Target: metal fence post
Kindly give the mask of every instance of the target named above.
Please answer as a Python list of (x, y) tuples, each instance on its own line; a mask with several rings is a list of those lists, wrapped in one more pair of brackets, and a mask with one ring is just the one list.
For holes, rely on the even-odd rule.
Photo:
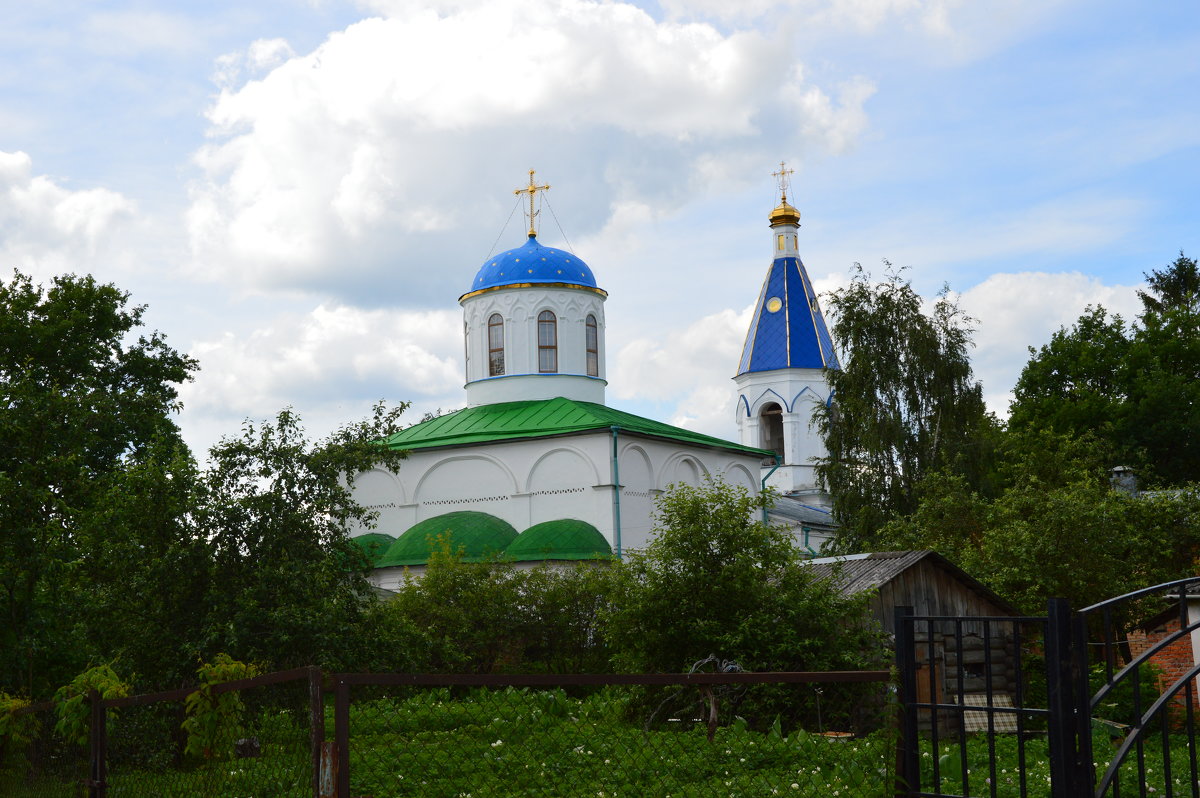
[(919, 787), (918, 714), (915, 705), (917, 698), (915, 648), (915, 623), (912, 619), (914, 610), (909, 606), (899, 606), (894, 610), (895, 654), (899, 685), (900, 710), (896, 754), (896, 783), (894, 787), (894, 795), (899, 798), (911, 795)]
[(335, 738), (337, 765), (337, 798), (349, 798), (350, 794), (349, 741), (349, 713), (350, 693), (349, 686), (344, 679), (338, 679), (336, 686), (335, 699)]
[(307, 669), (310, 717), (310, 743), (312, 762), (312, 788), (314, 798), (320, 798), (321, 782), (322, 743), (324, 742), (324, 715), (322, 673), (320, 669), (310, 665)]
[(1085, 798), (1089, 798), (1094, 792), (1096, 777), (1092, 747), (1090, 666), (1086, 618), (1081, 614), (1075, 612), (1072, 616), (1073, 651), (1071, 677), (1075, 689), (1074, 702), (1076, 739), (1074, 768), (1077, 794)]
[(1077, 682), (1073, 678), (1075, 661), (1072, 616), (1068, 600), (1060, 598), (1050, 598), (1048, 608), (1045, 647), (1048, 702), (1048, 736), (1052, 798), (1076, 798), (1085, 787), (1078, 783), (1078, 719), (1076, 715)]
[(89, 769), (88, 792), (89, 798), (106, 798), (106, 750), (107, 746), (106, 725), (106, 711), (99, 692), (92, 688), (89, 692), (90, 720), (89, 749)]

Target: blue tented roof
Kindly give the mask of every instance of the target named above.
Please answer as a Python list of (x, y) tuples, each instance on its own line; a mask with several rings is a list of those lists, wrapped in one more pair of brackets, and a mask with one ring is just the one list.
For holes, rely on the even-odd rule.
[(738, 374), (789, 368), (840, 368), (825, 321), (821, 313), (815, 292), (802, 262), (798, 257), (782, 257), (774, 260), (762, 288), (739, 363)]

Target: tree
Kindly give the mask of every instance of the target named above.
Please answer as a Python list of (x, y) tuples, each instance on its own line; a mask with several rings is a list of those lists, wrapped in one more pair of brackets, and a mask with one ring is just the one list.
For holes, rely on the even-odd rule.
[(853, 669), (878, 662), (878, 641), (865, 619), (865, 603), (843, 597), (831, 583), (813, 577), (788, 531), (761, 523), (761, 509), (771, 499), (716, 480), (699, 487), (676, 485), (658, 500), (656, 534), (644, 551), (632, 554), (623, 566), (614, 595), (608, 635), (619, 670), (677, 672), (710, 655), (735, 660), (746, 670), (802, 670)]
[(170, 689), (192, 678), (209, 602), (212, 549), (203, 530), (196, 525), (193, 513), (199, 494), (200, 471), (183, 442), (161, 438), (98, 481), (95, 503), (81, 512), (77, 528), (78, 558), (64, 576), (72, 601), (71, 647), (96, 661), (119, 661), (124, 671), (138, 675), (144, 689)]
[(922, 299), (889, 263), (886, 279), (877, 283), (858, 265), (850, 285), (831, 294), (828, 305), (835, 319), (832, 334), (843, 354), (843, 369), (828, 371), (832, 403), (819, 407), (815, 419), (829, 454), (817, 464), (817, 473), (833, 497), (833, 513), (841, 526), (834, 544), (843, 552), (872, 547), (876, 531), (888, 521), (911, 513), (918, 504), (917, 486), (926, 475), (942, 469), (961, 476), (975, 489), (987, 481), (992, 421), (985, 411), (980, 384), (973, 378), (969, 357), (973, 321), (962, 313), (947, 289), (943, 289), (929, 314), (924, 313)]
[(1010, 432), (1003, 443), (998, 480), (1002, 492), (993, 500), (982, 499), (960, 480), (937, 473), (923, 482), (921, 503), (915, 513), (886, 525), (880, 534), (885, 544), (900, 548), (931, 548), (939, 551), (1025, 611), (1040, 614), (1050, 597), (1065, 597), (1077, 608), (1137, 589), (1193, 574), (1200, 548), (1200, 493), (1193, 489), (1136, 497), (1111, 488), (1107, 468), (1113, 452), (1106, 442), (1087, 434), (1078, 437), (1046, 430)]
[(1200, 407), (1200, 282), (1196, 262), (1182, 254), (1165, 270), (1146, 273), (1148, 290), (1138, 292), (1144, 309), (1131, 327), (1118, 316), (1109, 317), (1103, 308), (1089, 308), (1072, 327), (1058, 330), (1047, 345), (1035, 350), (1017, 382), (1009, 427), (1018, 430), (1046, 428), (1075, 436), (1088, 432), (1111, 444), (1116, 459), (1111, 463), (1136, 467), (1148, 483), (1172, 486), (1200, 480)]
[(77, 668), (64, 653), (72, 650), (58, 642), (71, 620), (65, 575), (80, 554), (79, 514), (93, 506), (105, 489), (105, 479), (162, 439), (178, 440), (178, 431), (169, 414), (178, 409), (177, 387), (197, 369), (194, 360), (171, 349), (159, 332), (132, 338), (141, 326), (145, 306), (129, 306), (129, 294), (90, 278), (67, 275), (54, 278), (47, 288), (16, 272), (10, 282), (0, 284), (0, 619), (0, 683), (41, 694)]
[(206, 627), (197, 649), (206, 657), (223, 651), (240, 660), (260, 662), (282, 668), (314, 664), (334, 668), (344, 663), (344, 637), (361, 621), (372, 596), (365, 578), (367, 563), (347, 535), (351, 525), (371, 524), (377, 514), (355, 502), (352, 491), (356, 475), (376, 467), (395, 471), (408, 453), (379, 445), (380, 441), (400, 430), (399, 417), (407, 405), (389, 407), (380, 402), (369, 419), (343, 427), (317, 444), (309, 441), (296, 413), (286, 408), (270, 423), (244, 422), (241, 436), (225, 438), (210, 450), (210, 466), (201, 477), (198, 496), (192, 511), (195, 525), (212, 548)]

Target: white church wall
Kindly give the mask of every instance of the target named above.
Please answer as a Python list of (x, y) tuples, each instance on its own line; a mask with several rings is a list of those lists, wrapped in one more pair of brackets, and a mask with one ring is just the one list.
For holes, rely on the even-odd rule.
[[(379, 469), (373, 469), (355, 476), (354, 497), (362, 505), (378, 513), (377, 526), (378, 530), (394, 536), (399, 534), (396, 530), (402, 531), (413, 524), (408, 520), (412, 513), (405, 511), (405, 493), (401, 482), (395, 474)], [(351, 534), (361, 534), (371, 530), (363, 528)]]
[[(616, 550), (617, 544), (612, 478), (612, 436), (608, 430), (562, 438), (521, 440), (477, 445), (469, 449), (415, 450), (401, 466), (397, 476), (375, 477), (354, 489), (357, 500), (387, 516), (388, 524), (381, 523), (377, 530), (397, 537), (420, 520), (459, 510), (478, 510), (506, 520), (519, 532), (543, 521), (572, 517), (592, 523)], [(654, 499), (673, 483), (700, 484), (705, 475), (714, 475), (757, 492), (757, 457), (618, 433), (620, 479), (620, 546), (622, 551), (644, 548), (652, 535)], [(413, 498), (405, 504), (405, 494)]]
[[(505, 461), (488, 453), (476, 451), (470, 454), (451, 454), (433, 463), (421, 476), (412, 492), (413, 502), (416, 506), (416, 522), (445, 513), (468, 509), (497, 514), (495, 510), (506, 505), (517, 491), (517, 480)], [(400, 479), (404, 481), (404, 466), (401, 466)]]
[(595, 498), (597, 491), (596, 486), (610, 481), (606, 476), (603, 480), (597, 472), (597, 464), (592, 461), (590, 456), (575, 448), (562, 447), (547, 452), (537, 459), (528, 476), (526, 491), (529, 497), (529, 510), (530, 525), (552, 520), (571, 518), (586, 520), (596, 517), (598, 510)]
[(620, 447), (619, 466), (620, 481), (623, 486), (620, 499), (621, 507), (622, 549), (643, 548), (650, 537), (652, 529), (652, 518), (655, 500), (661, 492), (658, 488), (651, 459), (644, 442), (627, 438)]

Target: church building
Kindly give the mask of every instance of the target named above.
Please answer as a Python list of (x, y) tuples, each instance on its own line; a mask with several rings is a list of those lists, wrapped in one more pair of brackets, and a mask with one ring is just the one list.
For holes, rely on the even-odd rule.
[(516, 194), (528, 194), (530, 227), (525, 243), (484, 261), (459, 299), (464, 315), (466, 408), (409, 427), (389, 438), (386, 445), (411, 452), (397, 473), (374, 469), (355, 478), (356, 499), (379, 513), (377, 532), (364, 530), (355, 538), (376, 564), (373, 582), (384, 589), (397, 587), (407, 569), (419, 571), (429, 558), (432, 539), (444, 535), (471, 560), (503, 554), (520, 564), (613, 557), (645, 546), (652, 534), (654, 499), (674, 483), (697, 485), (710, 475), (757, 493), (764, 483), (778, 488), (785, 497), (770, 519), (794, 526), (798, 535), (827, 522), (827, 505), (816, 485), (808, 458), (821, 454), (806, 417), (814, 402), (829, 400), (822, 369), (838, 367), (811, 284), (797, 253), (798, 212), (786, 200), (786, 173), (781, 169), (781, 203), (770, 216), (776, 254), (759, 298), (737, 375), (740, 442), (725, 441), (606, 406), (605, 293), (589, 266), (574, 253), (543, 245), (537, 236), (535, 197), (550, 187), (531, 181)]

